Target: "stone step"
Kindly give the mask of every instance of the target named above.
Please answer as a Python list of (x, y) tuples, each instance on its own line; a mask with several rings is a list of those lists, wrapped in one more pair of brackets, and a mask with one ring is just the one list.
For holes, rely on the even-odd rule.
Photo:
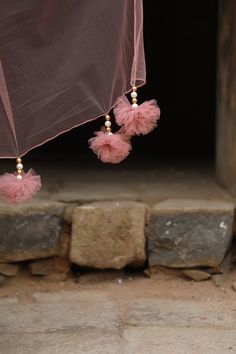
[(69, 204), (40, 199), (36, 199), (31, 203), (13, 206), (0, 204), (0, 263), (8, 263), (54, 257), (63, 255), (67, 260), (80, 266), (101, 269), (120, 269), (128, 265), (139, 267), (144, 265), (147, 258), (151, 267), (160, 266), (182, 268), (203, 267), (217, 267), (222, 261), (231, 245), (233, 233), (234, 211), (235, 207), (234, 203), (222, 201), (211, 201), (196, 199), (168, 199), (151, 207), (145, 203), (126, 201), (112, 201), (89, 203), (83, 205)]
[(162, 266), (182, 268), (188, 267), (201, 266), (217, 267), (222, 261), (231, 244), (233, 232), (234, 211), (235, 206), (232, 202), (199, 200), (191, 199), (170, 199), (157, 204), (153, 207), (148, 232), (148, 257), (150, 266), (162, 265)]
[(128, 265), (142, 266), (146, 260), (145, 247), (146, 240), (145, 237), (145, 223), (147, 206), (142, 203), (124, 201), (116, 202), (100, 202), (89, 204), (75, 208), (73, 213), (72, 222), (72, 231), (70, 257), (73, 262), (81, 266), (91, 267), (101, 269), (120, 269)]
[(18, 205), (11, 205), (1, 204), (0, 209), (0, 262), (13, 262), (54, 256), (58, 254), (59, 250), (59, 240), (62, 228), (64, 204), (45, 200), (36, 200), (32, 202)]

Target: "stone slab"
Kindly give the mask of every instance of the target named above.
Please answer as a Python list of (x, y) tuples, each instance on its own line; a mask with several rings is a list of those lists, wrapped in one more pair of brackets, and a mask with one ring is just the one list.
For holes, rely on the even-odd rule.
[(54, 269), (54, 262), (52, 258), (47, 258), (49, 259), (42, 259), (34, 261), (29, 264), (29, 268), (32, 275), (42, 275), (42, 276), (50, 274)]
[(115, 202), (100, 202), (89, 204), (75, 208), (72, 217), (72, 234), (70, 256), (71, 261), (81, 266), (91, 267), (101, 269), (120, 269), (128, 265), (138, 266), (143, 265), (146, 258), (145, 247), (146, 242), (145, 233), (146, 211), (146, 205), (142, 203), (123, 201)]
[(62, 333), (29, 334), (27, 333), (22, 336), (12, 335), (0, 335), (0, 353), (3, 354), (116, 354), (120, 353), (120, 338), (117, 334), (109, 330), (102, 330), (91, 328), (83, 328), (76, 331), (70, 330), (70, 331)]
[(208, 354), (217, 354), (236, 353), (236, 330), (231, 330), (229, 331), (222, 329), (221, 330), (212, 328), (206, 329), (187, 328), (151, 327), (140, 327), (138, 328), (130, 328), (125, 331), (124, 335), (125, 347), (124, 354), (197, 354), (201, 353)]
[(21, 261), (31, 259), (48, 257), (59, 254), (59, 241), (62, 225), (62, 218), (64, 206), (63, 204), (44, 200), (35, 200), (34, 202), (18, 205), (12, 205), (0, 204), (0, 262), (10, 262)]
[(4, 263), (0, 263), (0, 274), (8, 276), (16, 276), (19, 271), (20, 267), (19, 264)]
[(134, 301), (129, 311), (127, 310), (125, 322), (127, 326), (148, 326), (171, 327), (193, 327), (197, 328), (202, 327), (212, 327), (222, 329), (236, 329), (236, 317), (234, 313), (222, 309), (217, 306), (212, 306), (211, 303), (200, 301), (194, 301), (168, 300), (147, 298), (144, 300)]
[(184, 269), (182, 272), (186, 277), (195, 281), (201, 281), (209, 279), (211, 276), (211, 274), (206, 271), (201, 270), (197, 269)]
[(5, 334), (18, 334), (31, 333), (35, 334), (37, 333), (60, 332), (64, 331), (68, 333), (75, 331), (79, 331), (86, 327), (111, 330), (116, 328), (119, 324), (119, 320), (116, 306), (110, 301), (105, 302), (98, 303), (90, 301), (77, 301), (76, 304), (59, 302), (57, 303), (40, 303), (36, 302), (31, 304), (26, 304), (6, 305), (1, 307), (0, 326), (0, 337)]
[(153, 207), (148, 234), (148, 257), (150, 266), (154, 266), (158, 265), (170, 267), (182, 267), (207, 266), (214, 267), (220, 264), (230, 246), (232, 238), (233, 221), (235, 205), (231, 202), (213, 201), (209, 201), (193, 199), (182, 199), (172, 200), (170, 199), (157, 204)]

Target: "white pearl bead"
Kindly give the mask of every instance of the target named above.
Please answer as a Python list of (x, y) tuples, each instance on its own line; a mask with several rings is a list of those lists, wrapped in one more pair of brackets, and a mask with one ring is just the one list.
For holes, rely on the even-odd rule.
[(137, 109), (138, 108), (138, 104), (137, 103), (133, 103), (132, 106), (132, 108)]
[(16, 176), (18, 180), (22, 180), (23, 176), (22, 178), (22, 175), (18, 175)]
[(105, 124), (106, 127), (111, 127), (111, 122), (110, 121), (106, 121)]
[(19, 163), (16, 165), (16, 167), (18, 170), (22, 170), (23, 168), (23, 164)]
[(131, 92), (131, 96), (132, 98), (136, 98), (137, 96), (137, 92)]
[(108, 135), (113, 135), (113, 133), (112, 132), (108, 132)]

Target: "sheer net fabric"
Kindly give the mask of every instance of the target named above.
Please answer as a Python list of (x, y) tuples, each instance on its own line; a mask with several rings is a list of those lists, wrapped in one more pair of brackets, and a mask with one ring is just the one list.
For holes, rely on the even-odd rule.
[(120, 96), (129, 91), (132, 85), (140, 86), (145, 83), (145, 63), (143, 45), (143, 25), (142, 0), (10, 0), (12, 1), (0, 1), (0, 158), (16, 158), (23, 155), (31, 149), (74, 127), (108, 113)]

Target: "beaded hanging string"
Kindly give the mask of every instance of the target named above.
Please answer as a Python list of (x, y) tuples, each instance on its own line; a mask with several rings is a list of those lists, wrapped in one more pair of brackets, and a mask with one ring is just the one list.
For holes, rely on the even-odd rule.
[(105, 125), (104, 123), (106, 130), (106, 132), (111, 135), (112, 133), (113, 135), (111, 126), (112, 125), (111, 122), (111, 118), (109, 114), (108, 113), (105, 117)]
[(128, 156), (131, 149), (130, 138), (134, 135), (144, 135), (150, 132), (155, 128), (160, 117), (160, 110), (156, 100), (145, 101), (145, 102), (139, 105), (138, 100), (137, 87), (133, 85), (130, 93), (132, 104), (129, 101), (125, 95), (118, 98), (117, 103), (114, 108), (114, 112), (116, 123), (122, 128), (114, 134), (112, 133), (111, 122), (111, 118), (109, 114), (106, 114), (105, 119), (105, 125), (106, 131), (95, 132), (95, 137), (90, 139), (89, 142), (90, 147), (102, 162), (109, 163), (118, 163)]
[(137, 88), (136, 86), (132, 86), (132, 91), (130, 95), (132, 99), (132, 106), (134, 109), (138, 108), (138, 104), (137, 101), (138, 103), (137, 96), (138, 96), (137, 93)]
[(17, 160), (16, 170), (17, 168), (17, 174), (16, 176), (18, 180), (22, 180), (23, 178), (22, 176), (23, 166), (21, 158), (17, 158), (16, 162)]

